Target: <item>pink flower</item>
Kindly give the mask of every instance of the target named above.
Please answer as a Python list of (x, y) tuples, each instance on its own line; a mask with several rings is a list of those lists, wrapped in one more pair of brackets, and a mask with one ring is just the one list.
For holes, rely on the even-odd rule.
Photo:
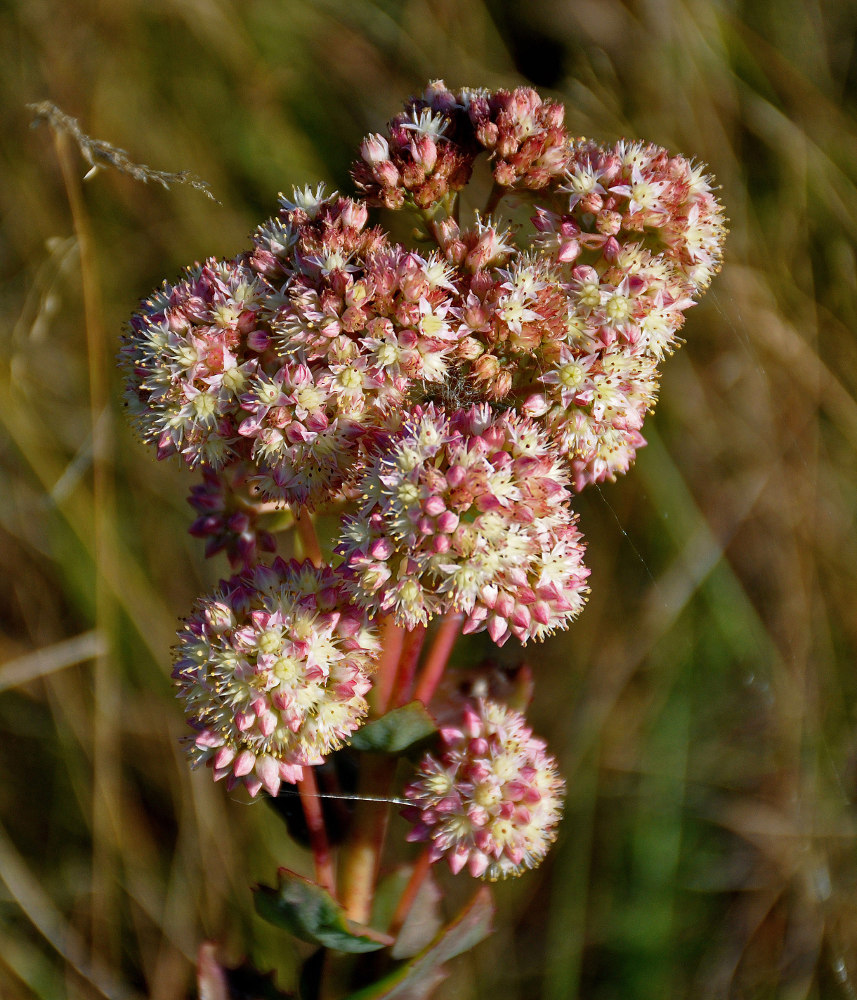
[(267, 329), (270, 285), (248, 265), (246, 257), (228, 261), (209, 260), (203, 265), (190, 268), (176, 285), (165, 284), (146, 301), (132, 318), (120, 352), (120, 362), (126, 374), (126, 396), (133, 423), (145, 441), (158, 445), (158, 457), (179, 453), (189, 465), (206, 464), (219, 469), (243, 454), (237, 430), (241, 393), (257, 371), (261, 360), (248, 343), (261, 327)]
[(500, 90), (483, 100), (471, 103), (470, 112), (478, 140), (491, 154), (494, 161), (493, 174), (496, 183), (503, 186), (536, 190), (546, 187), (565, 170), (568, 160), (568, 136), (564, 126), (564, 108), (558, 103), (544, 100), (531, 88), (518, 88), (512, 92)]
[(408, 629), (437, 615), (456, 610), (467, 615), (464, 632), (487, 630), (499, 645), (513, 635), (522, 642), (541, 639), (558, 628), (565, 628), (584, 606), (588, 571), (582, 564), (583, 545), (568, 501), (566, 469), (546, 437), (531, 421), (509, 413), (496, 415), (485, 405), (448, 414), (442, 409), (416, 407), (400, 430), (383, 442), (358, 487), (365, 499), (358, 514), (345, 520), (338, 551), (344, 556), (347, 585), (355, 600), (372, 613), (388, 613)]
[(446, 858), (454, 874), (467, 867), (471, 875), (492, 880), (517, 875), (540, 864), (554, 839), (561, 812), (564, 783), (542, 741), (534, 737), (522, 715), (498, 703), (483, 700), (465, 705), (462, 725), (442, 729), (439, 756), (425, 755), (416, 778), (405, 788), (405, 797), (412, 803), (402, 813), (414, 826), (407, 839), (429, 842), (431, 862)]
[(225, 582), (212, 594), (199, 600), (178, 634), (173, 675), (195, 734), (186, 740), (192, 767), (203, 763), (213, 768), (215, 781), (225, 777), (230, 788), (242, 782), (254, 797), (262, 787), (275, 796), (281, 781), (296, 782), (302, 778), (303, 767), (318, 764), (359, 726), (367, 710), (365, 696), (380, 644), (365, 615), (348, 601), (339, 576), (331, 568), (317, 569), (310, 562), (286, 564), (278, 558), (272, 567), (259, 566), (246, 575)]

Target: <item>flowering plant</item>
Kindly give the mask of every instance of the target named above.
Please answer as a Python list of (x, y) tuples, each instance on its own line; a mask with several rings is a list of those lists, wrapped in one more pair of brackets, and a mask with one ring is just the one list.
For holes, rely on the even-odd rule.
[[(445, 858), (453, 871), (492, 881), (539, 864), (557, 832), (564, 787), (554, 759), (526, 724), (521, 705), (504, 705), (490, 679), (459, 672), (459, 683), (443, 683), (456, 636), (485, 630), (495, 643), (540, 641), (578, 616), (588, 593), (583, 541), (572, 505), (575, 492), (626, 472), (641, 446), (643, 420), (656, 402), (660, 362), (677, 347), (684, 317), (719, 267), (725, 220), (704, 167), (650, 144), (624, 141), (605, 146), (567, 134), (562, 106), (529, 90), (451, 90), (437, 80), (362, 145), (352, 172), (360, 197), (297, 189), (254, 234), (251, 248), (229, 261), (209, 260), (153, 293), (134, 314), (121, 351), (131, 418), (145, 442), (203, 472), (189, 499), (198, 514), (190, 533), (207, 539), (206, 555), (225, 551), (236, 574), (198, 602), (180, 630), (173, 675), (189, 719), (188, 757), (253, 797), (297, 785), (315, 862), (315, 881), (281, 869), (279, 887), (257, 891), (259, 913), (330, 953), (390, 950), (387, 966), (351, 967), (341, 988), (364, 987), (355, 997), (427, 996), (444, 963), (490, 930), (490, 894), (481, 890), (455, 923), (428, 942), (403, 932), (429, 866)], [(369, 927), (387, 825), (383, 801), (399, 801), (412, 827), (408, 840), (428, 843), (384, 928)], [(344, 752), (359, 760), (358, 808), (332, 832), (314, 772), (325, 763), (325, 794), (343, 796), (336, 763)], [(418, 227), (405, 247), (369, 218), (378, 209), (409, 212)], [(428, 744), (399, 795), (396, 759)], [(205, 950), (199, 972), (206, 982), (226, 983), (227, 974)], [(482, 212), (462, 208), (468, 184), (487, 198)], [(317, 514), (337, 524), (330, 538), (315, 533)], [(473, 178), (481, 156), (491, 177)], [(274, 537), (286, 520), (296, 536)]]

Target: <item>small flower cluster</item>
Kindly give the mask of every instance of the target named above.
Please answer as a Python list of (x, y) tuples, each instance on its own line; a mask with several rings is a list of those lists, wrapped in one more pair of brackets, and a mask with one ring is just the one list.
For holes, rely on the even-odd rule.
[[(704, 165), (696, 164), (680, 155), (672, 156), (665, 150), (652, 144), (622, 141), (605, 148), (585, 139), (574, 142), (565, 184), (560, 189), (570, 194), (567, 221), (576, 221), (581, 228), (596, 232), (621, 244), (647, 237), (656, 251), (663, 251), (665, 260), (679, 270), (689, 291), (696, 293), (706, 288), (719, 267), (724, 230), (722, 209), (713, 193)], [(594, 220), (587, 225), (588, 216)]]
[(420, 764), (418, 777), (405, 788), (405, 796), (412, 804), (403, 810), (403, 815), (415, 825), (407, 839), (414, 841), (428, 841), (431, 861), (446, 857), (454, 874), (466, 867), (473, 876), (497, 880), (539, 865), (554, 839), (561, 812), (564, 785), (553, 757), (547, 753), (544, 742), (533, 736), (521, 714), (492, 701), (481, 700), (464, 708), (462, 727), (442, 729), (439, 755), (427, 754)]
[(276, 541), (272, 533), (261, 527), (258, 506), (253, 500), (248, 482), (248, 469), (238, 464), (220, 473), (208, 468), (203, 469), (203, 482), (192, 486), (188, 502), (199, 515), (188, 530), (192, 536), (207, 539), (205, 554), (210, 557), (224, 550), (232, 567), (249, 569), (256, 565), (262, 552), (276, 553)]
[(570, 159), (569, 137), (564, 127), (564, 107), (556, 102), (545, 101), (531, 88), (492, 91), (465, 88), (453, 93), (440, 81), (433, 82), (420, 98), (411, 98), (403, 111), (388, 123), (388, 135), (372, 134), (364, 140), (352, 172), (357, 185), (371, 203), (398, 210), (406, 203), (431, 211), (468, 183), (477, 155), (486, 152), (493, 163), (494, 182), (503, 188), (542, 189), (563, 173)]
[(569, 158), (568, 135), (564, 127), (565, 109), (561, 104), (544, 100), (532, 88), (519, 88), (512, 92), (503, 90), (476, 95), (469, 101), (469, 114), (479, 142), (489, 153), (493, 162), (493, 175), (495, 183), (505, 188), (515, 187), (534, 190), (544, 188), (564, 172)]
[[(190, 531), (242, 572), (198, 602), (180, 632), (173, 675), (195, 733), (187, 742), (190, 759), (255, 795), (300, 779), (360, 726), (379, 650), (377, 620), (413, 631), (444, 615), (462, 619), (464, 634), (485, 630), (495, 643), (538, 641), (572, 623), (588, 595), (583, 543), (571, 505), (574, 492), (627, 471), (644, 442), (643, 425), (657, 398), (660, 363), (677, 347), (684, 318), (720, 266), (724, 216), (704, 167), (650, 144), (623, 141), (604, 146), (568, 135), (562, 106), (529, 90), (451, 89), (437, 80), (362, 144), (352, 171), (359, 199), (308, 187), (296, 189), (252, 235), (252, 247), (229, 261), (207, 260), (151, 294), (131, 320), (120, 355), (132, 421), (160, 457), (176, 454), (203, 473), (189, 500), (198, 515)], [(539, 863), (554, 835), (563, 787), (554, 762), (518, 713), (486, 699), (466, 704), (462, 726), (443, 728), (440, 757), (428, 756), (407, 792), (415, 838), (431, 841), (431, 858), (494, 880)], [(302, 532), (312, 512), (326, 507), (340, 517), (330, 566), (264, 561), (277, 547), (262, 514), (287, 505)], [(459, 197), (481, 155), (489, 164), (494, 183), (483, 211), (461, 219)], [(375, 207), (409, 210), (417, 218), (416, 245), (402, 245), (369, 218)], [(507, 195), (531, 205), (532, 231), (504, 223), (499, 208)]]
[(211, 595), (200, 599), (179, 633), (173, 675), (196, 735), (189, 737), (188, 751), (193, 767), (203, 763), (213, 767), (215, 780), (225, 777), (230, 788), (242, 782), (253, 796), (263, 787), (276, 796), (281, 781), (300, 781), (304, 767), (318, 764), (359, 726), (368, 708), (365, 697), (379, 649), (377, 637), (367, 618), (349, 603), (339, 575), (330, 568), (316, 569), (310, 562), (286, 564), (278, 558), (271, 567), (258, 566), (250, 573), (225, 583)]
[(259, 367), (258, 353), (252, 347), (264, 333), (271, 288), (242, 258), (223, 262), (211, 259), (186, 271), (185, 276), (174, 285), (166, 283), (141, 305), (140, 311), (134, 315), (119, 357), (127, 376), (126, 399), (134, 425), (145, 440), (156, 444), (160, 458), (179, 452), (189, 465), (206, 464), (218, 469), (241, 456), (238, 424), (242, 417), (241, 396)]
[(339, 548), (353, 599), (372, 613), (392, 614), (397, 622), (410, 629), (439, 614), (464, 612), (464, 633), (486, 629), (500, 646), (513, 634), (523, 643), (567, 626), (584, 605), (588, 571), (582, 565), (583, 545), (568, 500), (566, 468), (532, 421), (507, 412), (498, 417), (484, 404), (448, 414), (442, 409), (417, 407), (368, 468), (359, 486), (364, 499), (358, 514), (346, 519)]

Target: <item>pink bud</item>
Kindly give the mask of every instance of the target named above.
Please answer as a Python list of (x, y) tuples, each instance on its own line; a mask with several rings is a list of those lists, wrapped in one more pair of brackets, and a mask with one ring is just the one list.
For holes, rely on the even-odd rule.
[(489, 859), (486, 855), (481, 852), (477, 854), (472, 852), (468, 866), (468, 870), (472, 876), (478, 878), (482, 876), (488, 867)]
[(581, 253), (580, 243), (575, 239), (561, 241), (559, 252), (556, 258), (562, 263), (569, 263), (576, 259)]
[(266, 712), (259, 717), (258, 724), (259, 731), (266, 737), (270, 736), (276, 728), (277, 724), (277, 717), (271, 712)]
[(394, 188), (399, 184), (400, 178), (399, 172), (396, 167), (391, 161), (388, 160), (374, 165), (372, 171), (379, 184), (386, 188)]
[(266, 755), (257, 759), (256, 768), (256, 772), (261, 780), (265, 788), (272, 797), (276, 797), (279, 791), (280, 783), (279, 768), (277, 760), (270, 756)]
[(458, 514), (448, 510), (444, 510), (437, 518), (436, 524), (439, 531), (446, 535), (453, 533), (457, 529), (460, 519)]
[(240, 777), (245, 775), (252, 771), (256, 764), (256, 757), (250, 750), (244, 749), (235, 760), (233, 771), (236, 776)]
[(213, 766), (217, 769), (226, 768), (234, 759), (236, 755), (235, 748), (228, 746), (223, 746), (215, 755), (213, 759)]
[(246, 731), (252, 727), (256, 720), (255, 712), (238, 712), (235, 716), (235, 723), (237, 728), (242, 732)]
[(537, 418), (544, 415), (548, 409), (548, 404), (543, 394), (535, 393), (526, 398), (522, 407), (523, 412), (527, 417)]
[(442, 498), (438, 496), (431, 496), (423, 505), (423, 510), (427, 515), (435, 517), (445, 512), (446, 508), (445, 504)]
[(368, 220), (368, 210), (367, 205), (348, 200), (341, 214), (341, 218), (344, 225), (357, 230), (362, 230)]
[(443, 554), (449, 551), (451, 544), (448, 535), (444, 534), (437, 534), (433, 537), (431, 545), (433, 552), (437, 554)]
[(465, 468), (459, 465), (455, 465), (450, 467), (446, 474), (447, 481), (450, 487), (454, 488), (459, 487), (466, 477), (466, 472)]
[(465, 846), (460, 844), (449, 856), (449, 864), (450, 868), (454, 874), (458, 874), (465, 865), (469, 856), (469, 849)]
[(375, 559), (384, 560), (388, 559), (394, 550), (394, 546), (392, 542), (389, 538), (383, 537), (372, 542), (369, 548), (369, 554)]
[(496, 643), (500, 644), (502, 638), (508, 634), (508, 629), (506, 619), (494, 614), (489, 620), (487, 628), (491, 639)]
[(543, 625), (547, 625), (550, 620), (550, 607), (543, 601), (536, 601), (532, 606), (531, 612), (536, 621)]
[(434, 139), (429, 135), (423, 135), (415, 142), (411, 142), (411, 152), (416, 162), (424, 169), (426, 173), (431, 173), (434, 168), (437, 161), (438, 155), (437, 145)]
[(360, 149), (361, 155), (365, 162), (372, 166), (376, 166), (389, 159), (389, 145), (385, 137), (377, 133), (373, 133), (366, 137), (361, 144)]
[[(258, 778), (247, 776), (244, 783), (252, 799), (254, 798), (262, 788), (262, 783)], [(231, 790), (235, 787), (234, 784), (226, 786)]]

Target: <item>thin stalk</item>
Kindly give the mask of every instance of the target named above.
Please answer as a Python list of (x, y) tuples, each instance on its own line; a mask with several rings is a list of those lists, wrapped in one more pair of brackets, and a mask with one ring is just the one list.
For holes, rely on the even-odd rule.
[(508, 189), (496, 183), (494, 183), (483, 210), (482, 215), (487, 217), (491, 215), (497, 208), (500, 202), (506, 193)]
[(341, 901), (349, 918), (361, 924), (367, 924), (370, 920), (378, 869), (389, 817), (389, 805), (374, 800), (387, 798), (396, 766), (396, 759), (384, 756), (367, 754), (362, 757), (362, 772), (358, 790), (359, 800), (355, 810), (350, 834), (344, 847), (341, 868)]
[[(395, 759), (363, 755), (358, 801), (349, 836), (344, 846), (341, 869), (341, 900), (349, 918), (363, 924), (369, 922), (380, 860), (389, 818), (389, 809), (380, 800), (388, 799), (396, 765)], [(407, 633), (393, 625), (389, 617), (385, 625), (385, 638), (389, 636), (389, 645), (385, 647), (380, 679), (384, 689), (374, 696), (377, 714), (383, 714), (392, 702), (398, 703), (398, 695), (404, 677), (408, 687), (419, 657), (426, 631), (424, 626), (419, 626)]]
[(457, 638), (463, 621), (463, 613), (450, 613), (445, 616), (438, 630), (426, 660), (413, 697), (427, 705), (430, 701), (447, 665), (450, 654)]
[(296, 520), (297, 531), (302, 544), (304, 555), (317, 567), (322, 566), (323, 558), (321, 548), (311, 515), (302, 509), (297, 515)]
[(398, 671), (396, 686), (391, 701), (395, 708), (405, 704), (409, 699), (409, 695), (416, 672), (419, 659), (426, 635), (426, 626), (417, 626), (406, 635)]
[[(108, 400), (108, 370), (97, 259), (93, 237), (68, 137), (54, 128), (54, 141), (79, 250), (87, 353), (90, 419), (93, 445), (92, 452), (93, 511), (92, 540), (94, 566), (95, 628), (103, 637), (110, 637), (115, 603), (104, 571), (111, 554), (113, 535), (114, 492), (110, 468), (111, 447)], [(95, 951), (101, 950), (103, 956), (118, 959), (119, 949), (114, 851), (122, 825), (120, 817), (120, 751), (116, 723), (120, 715), (120, 700), (117, 679), (111, 667), (108, 648), (93, 657), (94, 708), (93, 712), (92, 891), (92, 938)]]
[(415, 864), (408, 882), (398, 902), (389, 926), (387, 932), (391, 937), (396, 938), (400, 932), (417, 897), (431, 865), (429, 850), (427, 847), (421, 854)]
[(310, 841), (314, 859), (316, 881), (335, 896), (336, 891), (335, 879), (327, 834), (321, 804), (314, 772), (312, 767), (304, 767), (304, 777), (298, 784), (300, 799), (310, 836)]
[(392, 616), (386, 616), (381, 624), (381, 642), (382, 650), (370, 699), (372, 703), (373, 714), (380, 716), (386, 712), (389, 706), (400, 662), (406, 632), (403, 627), (396, 625)]

